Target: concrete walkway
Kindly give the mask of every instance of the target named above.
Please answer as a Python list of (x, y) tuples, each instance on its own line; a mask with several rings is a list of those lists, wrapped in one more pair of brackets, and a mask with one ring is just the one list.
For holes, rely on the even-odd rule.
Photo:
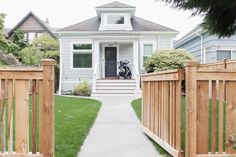
[(91, 129), (89, 134), (86, 139), (83, 145), (79, 154), (79, 157), (161, 157), (152, 144), (142, 132), (139, 122), (130, 104), (131, 101), (136, 98), (128, 97), (123, 97), (118, 96), (114, 97), (101, 97), (95, 98), (103, 102), (102, 107), (95, 122), (95, 123)]

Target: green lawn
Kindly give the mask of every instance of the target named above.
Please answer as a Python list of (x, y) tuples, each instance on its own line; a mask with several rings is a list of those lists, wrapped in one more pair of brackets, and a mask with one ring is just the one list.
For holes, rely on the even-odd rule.
[[(80, 148), (84, 141), (97, 116), (99, 110), (101, 106), (101, 102), (92, 99), (80, 98), (67, 97), (59, 96), (55, 96), (55, 157), (76, 157), (80, 149)], [(31, 147), (31, 130), (30, 132), (30, 149)], [(31, 122), (31, 117), (30, 120), (30, 128), (32, 127)], [(37, 139), (40, 137), (37, 133)], [(38, 145), (37, 146), (37, 150), (39, 150)], [(30, 118), (32, 113), (30, 112)], [(31, 103), (31, 96), (30, 101)], [(31, 104), (30, 109), (31, 111)]]
[(84, 141), (88, 133), (96, 118), (98, 112), (100, 108), (101, 104), (100, 102), (95, 100), (82, 98), (71, 98), (67, 97), (55, 96), (55, 156), (58, 157), (76, 157), (78, 152), (79, 152), (80, 148)]

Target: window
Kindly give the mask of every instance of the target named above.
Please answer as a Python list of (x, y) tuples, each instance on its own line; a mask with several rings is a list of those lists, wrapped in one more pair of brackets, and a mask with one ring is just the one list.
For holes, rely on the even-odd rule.
[(38, 38), (43, 35), (45, 34), (43, 33), (37, 33), (37, 38)]
[(34, 38), (35, 40), (35, 33), (30, 32), (29, 34), (28, 32), (28, 38), (30, 45), (32, 42)]
[(122, 15), (107, 15), (107, 24), (124, 24), (125, 23), (125, 19), (124, 21), (125, 17)]
[(24, 40), (26, 43), (28, 36), (28, 34), (26, 33), (24, 33)]
[(229, 50), (217, 50), (217, 61), (221, 61), (225, 59), (231, 59), (231, 51)]
[(146, 60), (152, 55), (153, 51), (153, 45), (151, 44), (144, 44), (143, 47), (143, 62), (144, 64)]
[(92, 66), (92, 44), (87, 44), (75, 43), (77, 44), (73, 44), (72, 48), (73, 58), (73, 68), (91, 68)]

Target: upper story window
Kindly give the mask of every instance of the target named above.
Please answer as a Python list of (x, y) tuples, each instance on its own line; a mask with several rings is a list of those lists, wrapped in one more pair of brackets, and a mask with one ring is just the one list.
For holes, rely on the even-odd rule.
[(125, 16), (123, 15), (107, 15), (107, 24), (115, 25), (118, 24), (125, 24)]

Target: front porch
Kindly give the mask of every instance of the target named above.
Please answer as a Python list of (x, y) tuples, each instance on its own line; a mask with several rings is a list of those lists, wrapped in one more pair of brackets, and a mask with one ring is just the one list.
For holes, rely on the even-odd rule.
[[(94, 94), (134, 94), (138, 92), (140, 88), (139, 61), (139, 54), (138, 41), (116, 41), (112, 40), (110, 41), (95, 41), (94, 46), (94, 62), (93, 81), (93, 85), (92, 89)], [(117, 79), (119, 72), (119, 68), (118, 61), (128, 60), (129, 64), (128, 65), (131, 71), (132, 76), (131, 79)]]

